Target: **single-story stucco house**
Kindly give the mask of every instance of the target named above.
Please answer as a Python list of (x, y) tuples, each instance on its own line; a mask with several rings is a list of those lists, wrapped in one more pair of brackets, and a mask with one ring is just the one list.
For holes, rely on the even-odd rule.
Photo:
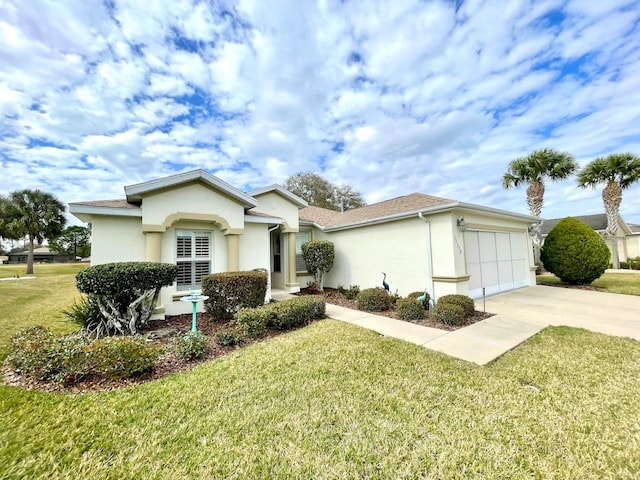
[(628, 258), (635, 258), (640, 257), (640, 225), (634, 224), (628, 224), (631, 234), (627, 238), (627, 250)]
[[(60, 263), (71, 262), (73, 259), (73, 255), (68, 255), (60, 254), (54, 251), (51, 251), (48, 246), (39, 246), (34, 248), (33, 257), (34, 255), (34, 263)], [(27, 263), (28, 257), (28, 250), (24, 250), (19, 252), (9, 253), (8, 258), (8, 263), (12, 264), (21, 263)]]
[[(617, 239), (618, 255), (620, 261), (626, 261), (630, 257), (632, 258), (637, 255), (630, 254), (628, 246), (629, 242), (628, 239), (634, 233), (620, 215), (618, 217), (618, 226), (616, 235)], [(604, 214), (598, 214), (579, 216), (572, 216), (595, 230), (599, 234), (604, 237), (607, 226), (607, 216)], [(544, 239), (549, 233), (564, 217), (563, 218), (545, 219), (540, 228), (540, 233)], [(607, 241), (607, 245), (611, 251), (611, 244)]]
[(203, 170), (196, 170), (125, 187), (126, 199), (70, 203), (70, 213), (92, 225), (92, 265), (120, 261), (156, 261), (179, 264), (179, 274), (176, 284), (163, 290), (156, 314), (184, 313), (191, 307), (178, 299), (190, 289), (198, 288), (201, 276), (209, 273), (264, 268), (269, 272), (270, 290), (298, 291), (313, 279), (305, 270), (300, 245), (309, 240), (325, 239), (334, 242), (336, 254), (334, 265), (325, 282), (328, 287), (358, 285), (362, 288), (381, 286), (383, 271), (392, 290), (404, 295), (414, 291), (428, 290), (435, 298), (452, 293), (468, 294), (474, 298), (535, 284), (535, 271), (529, 227), (538, 221), (536, 217), (415, 193), (341, 213), (308, 205), (305, 201), (276, 184), (248, 192), (243, 192)]

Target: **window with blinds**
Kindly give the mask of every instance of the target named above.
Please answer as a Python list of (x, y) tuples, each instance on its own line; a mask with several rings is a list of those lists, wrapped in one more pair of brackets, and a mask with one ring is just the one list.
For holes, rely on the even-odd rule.
[(307, 271), (307, 270), (302, 254), (302, 244), (303, 244), (311, 240), (311, 231), (301, 231), (296, 234), (296, 244), (295, 248), (296, 254), (296, 273), (302, 273)]
[(212, 255), (212, 236), (211, 232), (192, 231), (178, 231), (176, 238), (176, 257), (178, 269), (177, 285), (179, 290), (183, 290), (196, 288), (200, 288), (202, 277), (211, 273)]

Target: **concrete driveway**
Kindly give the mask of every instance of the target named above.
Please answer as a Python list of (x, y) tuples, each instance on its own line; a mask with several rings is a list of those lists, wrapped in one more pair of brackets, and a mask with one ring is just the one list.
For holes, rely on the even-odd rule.
[[(628, 337), (640, 340), (640, 296), (625, 295), (538, 285), (500, 294), (486, 298), (486, 310), (512, 320), (539, 323), (546, 325), (563, 325), (580, 328), (615, 336)], [(482, 309), (482, 299), (476, 301), (476, 308)]]

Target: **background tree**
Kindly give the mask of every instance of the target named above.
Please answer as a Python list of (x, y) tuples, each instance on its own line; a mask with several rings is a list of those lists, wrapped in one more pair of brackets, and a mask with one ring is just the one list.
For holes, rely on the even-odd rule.
[(73, 255), (75, 260), (78, 257), (88, 257), (90, 254), (90, 238), (91, 232), (89, 228), (82, 226), (69, 226), (57, 237), (49, 241), (49, 245), (50, 249), (59, 253), (69, 255)]
[(51, 239), (61, 235), (66, 221), (64, 214), (66, 206), (51, 194), (38, 190), (30, 190), (26, 189), (10, 193), (7, 197), (0, 198), (0, 231), (4, 235), (9, 235), (9, 238), (18, 239), (24, 237), (28, 237), (28, 254), (26, 274), (33, 274), (33, 251), (36, 242), (40, 243), (45, 239)]
[(341, 210), (341, 201), (343, 210), (345, 210), (361, 207), (366, 204), (361, 194), (348, 185), (335, 185), (328, 181), (318, 174), (310, 172), (304, 173), (300, 172), (293, 175), (288, 178), (285, 183), (285, 188), (305, 200), (311, 205), (334, 210)]
[[(529, 185), (526, 191), (527, 199), (530, 215), (540, 218), (544, 201), (544, 180), (548, 178), (553, 181), (565, 179), (574, 173), (578, 168), (578, 164), (570, 153), (548, 148), (536, 150), (525, 157), (520, 157), (510, 162), (507, 171), (503, 176), (503, 187), (507, 189), (525, 184)], [(535, 227), (533, 234), (535, 263), (539, 264), (540, 256), (541, 235), (539, 229), (540, 224)]]
[(619, 259), (616, 235), (618, 226), (619, 208), (621, 204), (623, 190), (640, 180), (640, 157), (631, 153), (618, 153), (594, 159), (578, 172), (578, 182), (580, 187), (594, 187), (599, 184), (606, 184), (601, 194), (607, 218), (607, 227), (605, 233), (611, 245), (613, 268), (619, 268)]

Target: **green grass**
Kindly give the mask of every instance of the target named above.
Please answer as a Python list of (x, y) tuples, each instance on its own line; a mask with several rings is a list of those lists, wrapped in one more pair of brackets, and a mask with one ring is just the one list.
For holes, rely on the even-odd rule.
[[(57, 333), (68, 333), (79, 328), (67, 319), (62, 311), (72, 305), (75, 297), (79, 295), (75, 287), (75, 275), (89, 265), (85, 264), (43, 264), (34, 266), (35, 279), (21, 280), (10, 280), (0, 281), (0, 361), (6, 356), (6, 344), (10, 337), (19, 331), (34, 325), (46, 325)], [(15, 275), (15, 270), (24, 273), (25, 265), (0, 265), (0, 278), (7, 278)]]
[[(636, 273), (605, 273), (591, 284), (609, 293), (615, 293), (633, 295), (640, 295), (640, 272)], [(563, 283), (555, 275), (549, 274), (537, 275), (537, 283), (541, 285), (553, 285)]]
[(487, 367), (480, 367), (334, 320), (327, 320), (243, 349), (180, 374), (117, 391), (79, 395), (38, 393), (0, 384), (0, 479), (44, 478), (159, 479), (224, 478), (236, 479), (305, 478), (341, 479), (348, 478), (506, 478), (639, 478), (640, 466), (640, 342), (561, 327), (547, 329)]

